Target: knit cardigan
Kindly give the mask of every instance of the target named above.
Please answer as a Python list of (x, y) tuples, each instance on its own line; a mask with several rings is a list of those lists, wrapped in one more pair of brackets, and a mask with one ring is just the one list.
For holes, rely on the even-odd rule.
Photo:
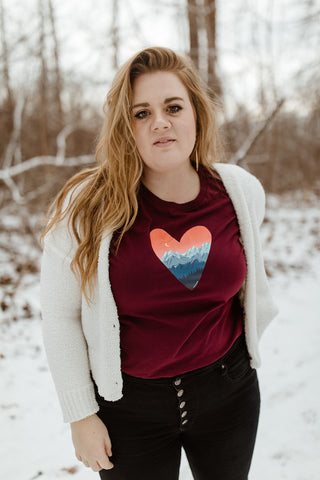
[[(111, 234), (106, 234), (100, 245), (96, 282), (90, 304), (86, 300), (80, 290), (78, 281), (69, 267), (77, 245), (68, 228), (66, 219), (50, 230), (45, 238), (41, 269), (41, 289), (42, 329), (45, 348), (49, 365), (63, 413), (64, 422), (74, 422), (97, 412), (99, 408), (95, 396), (91, 374), (98, 388), (99, 394), (107, 400), (116, 401), (122, 397), (122, 381), (120, 355), (120, 328), (116, 305), (112, 293), (109, 277), (109, 249)], [(239, 166), (217, 163), (215, 167), (233, 204), (238, 219), (241, 241), (244, 248), (247, 266), (246, 278), (240, 292), (240, 298), (244, 311), (244, 330), (252, 368), (260, 366), (258, 343), (262, 333), (278, 311), (271, 296), (264, 267), (259, 234), (259, 228), (264, 218), (265, 196), (261, 184), (255, 177)]]

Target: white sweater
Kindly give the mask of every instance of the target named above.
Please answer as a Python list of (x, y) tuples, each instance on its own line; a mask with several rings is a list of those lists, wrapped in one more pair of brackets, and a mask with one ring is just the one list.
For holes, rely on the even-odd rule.
[[(122, 380), (120, 360), (120, 331), (116, 305), (113, 297), (110, 283), (108, 258), (111, 235), (107, 233), (100, 244), (96, 286), (89, 306), (81, 293), (78, 282), (69, 268), (77, 244), (69, 233), (65, 219), (46, 235), (41, 272), (41, 297), (43, 338), (50, 368), (57, 391), (65, 422), (73, 422), (91, 415), (99, 410), (95, 397), (90, 370), (100, 393), (107, 400), (116, 401), (122, 397)], [(244, 309), (244, 328), (252, 368), (260, 366), (258, 342), (263, 331), (276, 314), (277, 310), (270, 293), (264, 267), (259, 234), (259, 227), (263, 221), (265, 205), (264, 191), (259, 181), (252, 175), (240, 167), (226, 164), (214, 164), (221, 178), (234, 206), (238, 221), (247, 264), (247, 274), (240, 298)]]

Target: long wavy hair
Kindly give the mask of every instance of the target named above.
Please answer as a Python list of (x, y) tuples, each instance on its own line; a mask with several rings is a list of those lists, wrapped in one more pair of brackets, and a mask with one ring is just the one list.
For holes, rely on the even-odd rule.
[(169, 48), (154, 47), (144, 49), (127, 61), (116, 73), (103, 108), (105, 117), (96, 150), (96, 166), (85, 170), (75, 175), (66, 183), (49, 208), (47, 225), (41, 236), (41, 244), (49, 231), (66, 217), (70, 233), (74, 235), (77, 242), (77, 248), (71, 264), (72, 271), (79, 277), (81, 290), (88, 301), (93, 288), (98, 262), (99, 248), (103, 234), (117, 232), (117, 247), (125, 233), (132, 227), (138, 213), (138, 202), (137, 197), (143, 174), (143, 162), (137, 149), (133, 133), (131, 108), (134, 82), (139, 76), (150, 72), (163, 71), (175, 73), (187, 90), (196, 115), (196, 141), (190, 157), (191, 164), (199, 163), (211, 171), (213, 163), (218, 161), (221, 144), (216, 123), (216, 106), (212, 95), (200, 78), (195, 68), (190, 60), (177, 54)]

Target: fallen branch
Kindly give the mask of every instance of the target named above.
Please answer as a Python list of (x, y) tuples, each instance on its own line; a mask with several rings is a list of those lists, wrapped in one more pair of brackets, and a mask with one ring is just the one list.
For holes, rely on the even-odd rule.
[(2, 170), (0, 170), (0, 179), (5, 181), (6, 180), (19, 175), (29, 170), (36, 168), (40, 166), (44, 166), (49, 165), (61, 167), (73, 167), (90, 163), (94, 163), (95, 159), (94, 155), (81, 155), (83, 156), (67, 158), (63, 163), (60, 163), (56, 156), (39, 156), (25, 161), (18, 165), (13, 166)]

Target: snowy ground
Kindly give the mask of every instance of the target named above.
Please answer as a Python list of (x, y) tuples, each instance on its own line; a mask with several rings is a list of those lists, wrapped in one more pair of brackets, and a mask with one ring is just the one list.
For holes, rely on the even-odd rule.
[[(274, 295), (280, 308), (280, 314), (266, 332), (261, 343), (263, 366), (259, 371), (260, 383), (263, 402), (255, 454), (249, 480), (318, 480), (320, 476), (320, 384), (318, 379), (320, 367), (320, 310), (318, 300), (320, 296), (320, 201), (313, 197), (307, 198), (286, 198), (268, 197), (267, 221), (262, 230), (266, 262)], [(42, 346), (39, 316), (38, 266), (40, 253), (27, 232), (22, 238), (19, 232), (23, 228), (16, 217), (5, 216), (0, 219), (0, 397), (0, 480), (52, 480), (56, 479), (97, 480), (98, 475), (82, 466), (74, 456), (68, 425), (63, 423)], [(191, 474), (183, 456), (180, 480), (192, 480)]]

